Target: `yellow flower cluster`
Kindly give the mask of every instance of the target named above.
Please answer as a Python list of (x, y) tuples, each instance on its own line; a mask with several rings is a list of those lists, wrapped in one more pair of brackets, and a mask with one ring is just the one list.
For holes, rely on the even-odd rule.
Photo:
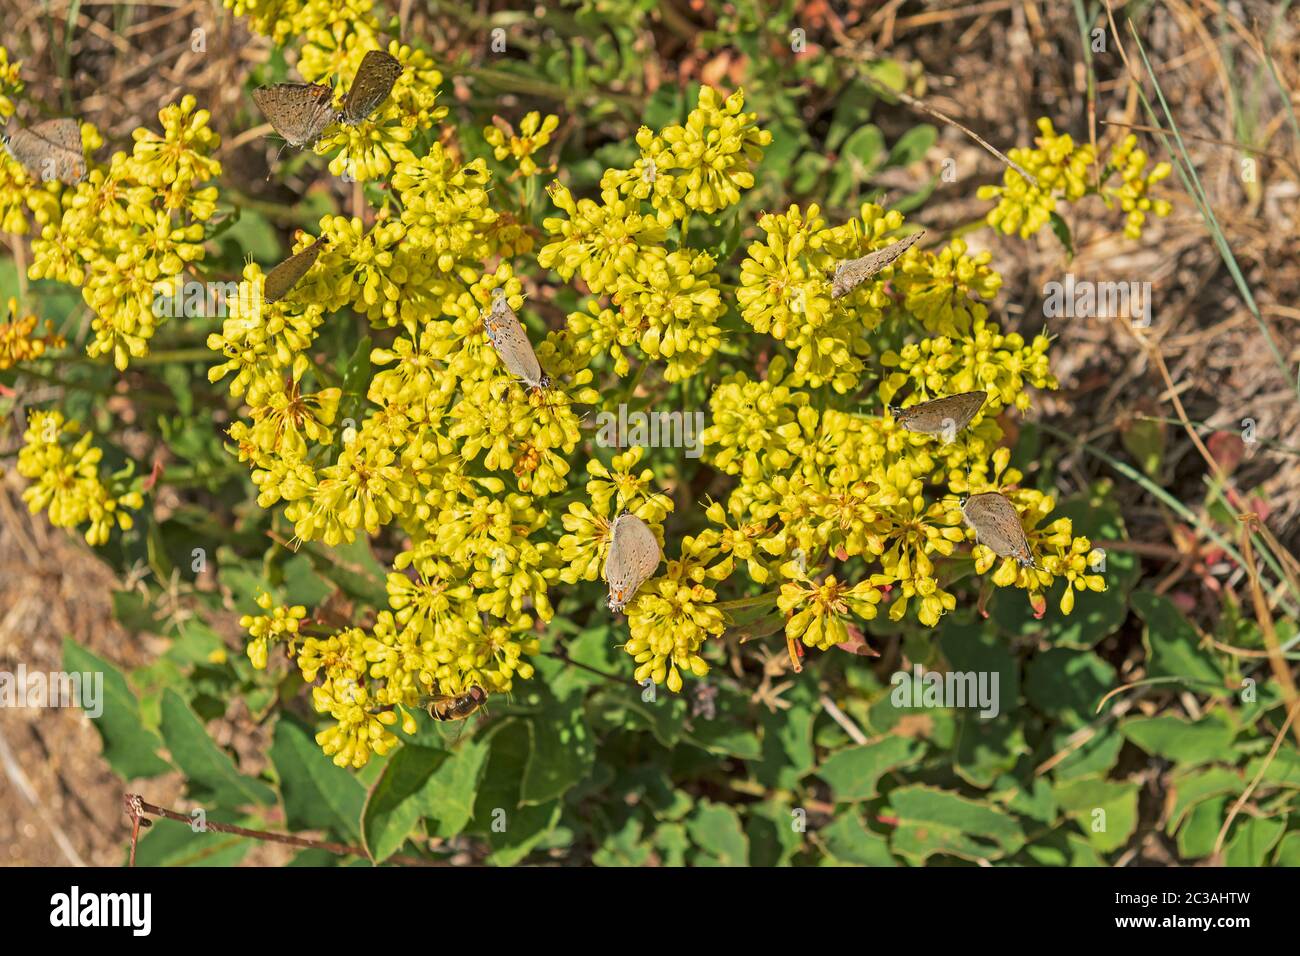
[(243, 615), (239, 621), (239, 626), (248, 630), (251, 637), (246, 650), (252, 664), (256, 669), (264, 669), (267, 665), (270, 646), (277, 642), (288, 641), (292, 653), (296, 645), (300, 623), (307, 615), (306, 606), (274, 606), (273, 597), (263, 590), (255, 599), (258, 606), (271, 613), (263, 615)]
[(1109, 205), (1117, 204), (1127, 214), (1124, 233), (1127, 238), (1135, 240), (1140, 239), (1148, 211), (1162, 218), (1168, 215), (1172, 208), (1168, 200), (1150, 197), (1150, 186), (1168, 177), (1172, 170), (1168, 162), (1157, 163), (1150, 172), (1146, 172), (1148, 157), (1144, 150), (1138, 149), (1136, 136), (1129, 134), (1113, 148), (1107, 170), (1119, 172), (1121, 183), (1117, 188), (1102, 186), (1102, 197)]
[[(657, 133), (643, 127), (636, 138), (641, 154), (630, 169), (607, 169), (602, 176), (600, 202), (576, 198), (558, 181), (549, 187), (550, 197), (564, 216), (549, 217), (542, 223), (553, 239), (539, 250), (538, 264), (555, 270), (566, 281), (578, 275), (595, 298), (567, 317), (575, 348), (590, 358), (608, 352), (618, 375), (626, 375), (631, 367), (626, 349), (636, 346), (644, 359), (664, 360), (663, 379), (676, 383), (697, 372), (722, 344), (720, 321), (726, 310), (715, 258), (706, 251), (687, 247), (685, 241), (691, 213), (714, 214), (733, 205), (754, 182), (753, 171), (772, 135), (758, 128), (756, 114), (743, 112), (743, 92), (737, 91), (722, 101), (711, 87), (703, 87), (685, 125), (668, 127)], [(668, 230), (676, 224), (682, 238), (675, 249), (667, 245)]]
[(93, 436), (89, 431), (77, 437), (80, 425), (74, 421), (66, 421), (59, 411), (33, 411), (30, 416), (23, 447), (19, 452), (17, 472), (32, 482), (22, 495), (32, 513), (46, 510), (52, 526), (72, 528), (88, 523), (84, 538), (91, 546), (107, 543), (114, 526), (126, 531), (133, 526), (133, 519), (125, 509), (140, 509), (144, 504), (139, 490), (127, 490), (127, 484), (133, 470), (130, 462), (120, 471), (111, 475), (107, 485), (101, 479), (99, 466), (104, 452), (92, 444)]
[(1104, 591), (1106, 583), (1101, 575), (1093, 572), (1100, 564), (1102, 553), (1094, 550), (1086, 537), (1073, 536), (1071, 519), (1060, 518), (1043, 528), (1036, 527), (1055, 509), (1055, 499), (1038, 491), (1019, 487), (1023, 474), (1009, 467), (1010, 448), (1000, 447), (991, 455), (992, 475), (984, 470), (970, 488), (972, 494), (996, 491), (1006, 495), (1017, 508), (1032, 551), (1038, 558), (1039, 568), (1024, 567), (1008, 556), (1000, 558), (986, 546), (977, 543), (972, 552), (977, 574), (986, 574), (997, 564), (997, 569), (991, 576), (992, 583), (999, 587), (1018, 587), (1029, 592), (1029, 600), (1040, 617), (1045, 608), (1044, 590), (1051, 586), (1057, 576), (1064, 578), (1067, 583), (1060, 603), (1061, 612), (1068, 615), (1073, 610), (1076, 590)]
[(416, 159), (410, 145), (417, 133), (428, 130), (446, 115), (446, 107), (436, 106), (437, 90), (443, 79), (426, 51), (393, 41), (385, 46), (380, 39), (384, 28), (374, 10), (374, 0), (223, 0), (225, 7), (248, 19), (248, 26), (282, 45), (292, 36), (303, 40), (297, 70), (307, 82), (332, 84), (341, 96), (348, 92), (367, 51), (383, 48), (402, 63), (403, 70), (384, 105), (357, 125), (335, 124), (313, 147), (322, 156), (333, 154), (328, 166), (332, 174), (359, 182), (385, 178), (395, 166)]
[[(756, 585), (782, 579), (776, 606), (786, 615), (785, 631), (792, 660), (799, 667), (799, 643), (824, 649), (847, 640), (850, 619), (871, 620), (887, 604), (891, 620), (899, 620), (914, 606), (918, 621), (930, 627), (956, 606), (956, 596), (944, 589), (942, 563), (953, 564), (956, 545), (973, 537), (952, 494), (998, 490), (1008, 494), (1022, 516), (1039, 568), (1022, 568), (1012, 558), (1003, 559), (991, 577), (994, 585), (1022, 587), (1037, 609), (1058, 574), (1071, 585), (1060, 607), (1065, 614), (1073, 608), (1073, 589), (1104, 589), (1104, 579), (1089, 572), (1091, 556), (1087, 538), (1073, 537), (1069, 519), (1060, 519), (1042, 532), (1031, 529), (1055, 508), (1053, 500), (1039, 492), (1017, 487), (1022, 475), (1006, 467), (1010, 456), (995, 417), (1004, 406), (1028, 409), (1027, 387), (1056, 388), (1046, 355), (1050, 339), (1041, 335), (1028, 344), (1017, 333), (1003, 334), (976, 301), (947, 301), (939, 324), (953, 334), (928, 337), (880, 355), (880, 365), (893, 370), (877, 387), (883, 407), (911, 383), (904, 405), (968, 391), (986, 391), (985, 405), (957, 441), (904, 430), (892, 416), (822, 408), (816, 393), (803, 389), (804, 374), (777, 355), (761, 379), (739, 372), (716, 386), (711, 402), (713, 424), (705, 430), (706, 462), (739, 480), (725, 504), (711, 505), (708, 516), (732, 543)], [(954, 243), (930, 267), (948, 266), (966, 297), (991, 294), (1000, 280), (984, 261), (964, 262), (965, 247)], [(993, 552), (978, 545), (973, 553), (977, 574), (991, 571)], [(923, 255), (904, 260), (903, 272), (910, 277), (923, 274)], [(843, 580), (844, 575), (857, 575), (856, 585)]]
[[(641, 446), (587, 459), (585, 488), (571, 476), (584, 438), (577, 406), (601, 403), (597, 373), (638, 377), (655, 361), (666, 383), (679, 383), (722, 362), (727, 285), (712, 251), (690, 246), (691, 218), (715, 228), (749, 188), (770, 139), (738, 91), (725, 98), (705, 86), (684, 124), (637, 133), (638, 157), (630, 168), (605, 170), (597, 198), (577, 197), (557, 181), (536, 264), (584, 285), (589, 298), (544, 335), (512, 260), (532, 251), (527, 202), (515, 217), (496, 207), (488, 165), (433, 128), (447, 113), (435, 100), (442, 77), (424, 50), (385, 40), (371, 0), (224, 0), (276, 42), (301, 37), (298, 73), (347, 91), (366, 52), (383, 47), (405, 66), (387, 104), (358, 125), (332, 127), (314, 148), (336, 175), (376, 181), (366, 215), (321, 217), (322, 252), (290, 292), (268, 304), (262, 267), (247, 264), (220, 329), (209, 336), (211, 382), (224, 381), (242, 409), (228, 433), (264, 508), (282, 508), (298, 542), (337, 546), (390, 531), (396, 552), (386, 576), (387, 606), (333, 634), (303, 633), (307, 608), (257, 596), (262, 613), (243, 616), (253, 666), (265, 668), (273, 645), (281, 644), (312, 688), (313, 707), (332, 721), (315, 739), (339, 766), (361, 767), (417, 729), (416, 710), (434, 696), (505, 693), (531, 677), (554, 587), (598, 580), (609, 557), (614, 519), (626, 509), (647, 523), (665, 556), (625, 607), (635, 675), (680, 691), (686, 675), (706, 675), (705, 644), (735, 622), (718, 593), (742, 565), (758, 596), (743, 599), (783, 617), (791, 657), (845, 642), (854, 619), (914, 617), (931, 627), (957, 603), (948, 587), (960, 562), (1038, 603), (1058, 576), (1066, 580), (1065, 614), (1076, 590), (1104, 588), (1090, 543), (1052, 515), (1053, 499), (1019, 484), (996, 416), (1008, 407), (1029, 408), (1028, 387), (1054, 388), (1046, 338), (1003, 333), (987, 311), (1001, 284), (988, 253), (971, 254), (963, 241), (907, 254), (838, 300), (830, 294), (837, 264), (885, 247), (908, 231), (901, 213), (866, 203), (849, 223), (829, 225), (816, 205), (765, 215), (740, 267), (737, 311), (754, 333), (771, 336), (758, 363), (721, 379), (709, 401), (713, 422), (703, 433), (705, 461), (733, 481), (724, 500), (707, 502), (699, 534), (675, 536), (666, 522), (673, 508)], [(163, 135), (137, 130), (132, 154), (118, 153), (74, 189), (26, 183), (15, 163), (0, 168), (26, 191), (2, 199), (42, 225), (31, 274), (80, 284), (97, 315), (91, 355), (112, 352), (119, 367), (145, 352), (156, 323), (148, 307), (159, 282), (173, 289), (186, 265), (199, 260), (219, 173), (206, 116), (190, 97), (162, 112)], [(113, 520), (125, 529), (139, 492), (110, 492), (98, 479), (99, 452), (56, 413), (37, 413), (19, 461), (33, 508), (48, 507), (56, 524), (92, 523), (87, 539), (104, 540)], [(972, 541), (955, 494), (1002, 490), (1022, 515), (1036, 566), (1026, 567), (977, 545), (968, 559), (956, 549)], [(955, 442), (907, 430), (874, 402), (905, 404), (976, 389), (988, 395), (982, 410)], [(559, 120), (535, 112), (484, 131), (485, 144), (529, 179)], [(550, 386), (519, 382), (486, 332), (485, 317), (501, 299), (519, 316)], [(319, 336), (334, 312), (364, 316), (374, 338), (352, 358), (321, 362)], [(1142, 156), (1124, 153), (1127, 211), (1150, 211)], [(1069, 196), (1077, 150), (1054, 139), (1042, 148)], [(860, 402), (865, 381), (875, 390), (869, 410)], [(319, 237), (299, 234), (299, 252)]]
[(21, 62), (11, 62), (7, 48), (0, 46), (0, 119), (6, 122), (15, 114), (15, 107), (11, 97), (22, 93), (23, 85), (20, 75)]
[[(527, 657), (538, 652), (535, 622), (552, 617), (547, 588), (558, 579), (563, 563), (545, 531), (553, 515), (545, 499), (567, 487), (570, 457), (582, 439), (576, 406), (597, 400), (588, 356), (563, 332), (537, 341), (536, 355), (557, 386), (529, 390), (511, 376), (485, 333), (484, 317), (499, 294), (517, 311), (526, 303), (509, 257), (529, 248), (523, 232), (490, 204), (492, 179), (483, 159), (465, 163), (449, 142), (432, 142), (417, 155), (396, 131), (421, 129), (443, 115), (433, 104), (440, 77), (423, 51), (388, 45), (406, 67), (386, 110), (340, 135), (350, 137), (338, 154), (384, 182), (384, 200), (373, 221), (328, 215), (319, 220), (319, 235), (327, 240), (310, 271), (282, 299), (264, 302), (262, 268), (248, 264), (221, 329), (207, 343), (221, 358), (208, 372), (247, 405), (246, 415), (228, 430), (240, 459), (249, 464), (261, 507), (283, 506), (297, 539), (334, 546), (396, 526), (407, 543), (388, 578), (389, 605), (370, 626), (287, 644), (313, 689), (314, 706), (335, 721), (317, 740), (340, 765), (359, 766), (396, 743), (395, 728), (414, 730), (413, 708), (430, 695), (509, 692), (514, 679), (533, 675)], [(313, 345), (328, 314), (348, 309), (367, 318), (381, 342), (359, 359), (362, 374), (373, 369), (357, 421), (339, 417), (344, 394), (333, 374), (312, 361)], [(331, 73), (345, 77), (378, 42), (362, 17), (333, 32), (339, 55), (327, 60), (325, 34), (309, 29), (300, 69), (310, 80)], [(250, 656), (263, 663), (278, 620), (291, 625), (291, 610), (247, 619)], [(300, 235), (295, 249), (306, 249), (317, 237)], [(543, 140), (555, 124), (545, 122), (534, 131)], [(365, 132), (366, 152), (357, 150), (356, 131)], [(318, 9), (304, 4), (296, 16)]]
[[(902, 226), (902, 215), (871, 204), (862, 205), (860, 220), (828, 229), (815, 203), (805, 212), (794, 204), (783, 214), (766, 214), (758, 220), (766, 238), (751, 243), (741, 264), (741, 277), (737, 297), (743, 318), (757, 331), (775, 337), (796, 355), (787, 385), (817, 388), (828, 384), (841, 394), (855, 389), (864, 367), (863, 358), (872, 351), (867, 335), (877, 327), (894, 304), (886, 285), (898, 269), (896, 263), (836, 301), (831, 298), (832, 279), (837, 264), (890, 244), (885, 234)], [(910, 249), (904, 259), (916, 258)]]
[[(499, 117), (494, 117), (494, 125), (484, 128), (484, 140), (492, 147), (495, 160), (502, 161), (512, 158), (518, 166), (517, 175), (525, 178), (537, 175), (541, 170), (533, 158), (534, 154), (550, 143), (552, 135), (559, 126), (559, 118), (554, 115), (547, 115), (543, 121), (539, 111), (532, 111), (525, 115), (520, 124), (519, 135), (516, 135), (511, 125)], [(546, 171), (555, 171), (553, 167)]]
[(9, 320), (0, 324), (0, 371), (13, 367), (16, 363), (37, 358), (43, 355), (47, 348), (63, 348), (66, 344), (65, 338), (54, 331), (52, 321), (46, 321), (43, 335), (35, 335), (38, 319), (34, 314), (19, 318), (19, 306), (16, 299), (10, 298), (7, 303)]
[[(204, 258), (205, 223), (214, 215), (218, 189), (206, 183), (220, 175), (221, 165), (211, 157), (220, 140), (208, 127), (209, 112), (197, 109), (194, 97), (187, 96), (159, 112), (162, 135), (140, 127), (133, 132), (133, 152), (114, 154), (106, 165), (89, 162), (87, 179), (72, 187), (56, 181), (38, 182), (7, 154), (0, 156), (0, 227), (9, 232), (25, 235), (29, 227), (22, 208), (31, 209), (40, 233), (32, 242), (33, 261), (27, 273), (31, 279), (51, 279), (77, 286), (95, 314), (87, 353), (92, 357), (110, 355), (117, 368), (124, 371), (131, 359), (148, 355), (149, 341), (167, 314), (157, 307), (163, 296), (180, 288), (185, 270)], [(83, 148), (90, 154), (103, 143), (91, 124), (82, 124)]]
[[(1118, 204), (1127, 214), (1124, 233), (1130, 239), (1140, 238), (1147, 211), (1164, 218), (1172, 210), (1168, 201), (1149, 197), (1150, 187), (1171, 174), (1169, 163), (1160, 163), (1146, 173), (1147, 155), (1136, 147), (1136, 137), (1130, 134), (1113, 147), (1108, 164), (1099, 177), (1099, 185), (1090, 184), (1088, 172), (1097, 162), (1096, 150), (1089, 144), (1076, 145), (1069, 134), (1058, 134), (1049, 118), (1043, 117), (1036, 122), (1042, 136), (1034, 138), (1038, 148), (1016, 148), (1009, 151), (1010, 158), (1033, 176), (1037, 182), (1030, 182), (1015, 169), (1005, 169), (1002, 186), (981, 186), (977, 194), (981, 200), (997, 199), (998, 203), (987, 215), (987, 224), (1008, 235), (1016, 233), (1023, 239), (1033, 235), (1049, 222), (1059, 202), (1073, 203), (1091, 193), (1100, 192), (1108, 207)], [(1118, 187), (1107, 186), (1108, 179), (1118, 171), (1121, 181)]]
[[(384, 104), (357, 125), (337, 124), (313, 148), (321, 156), (335, 153), (327, 166), (332, 174), (356, 181), (368, 181), (385, 178), (394, 167), (417, 159), (411, 147), (417, 133), (430, 129), (447, 114), (447, 109), (436, 104), (437, 90), (443, 78), (425, 51), (392, 41), (385, 50), (402, 63), (403, 70)], [(308, 30), (299, 70), (309, 82), (335, 82), (342, 91), (350, 88), (365, 53), (378, 47), (378, 24), (369, 16), (344, 21), (344, 40), (338, 42), (341, 28)], [(369, 1), (351, 0), (355, 5), (369, 8)]]

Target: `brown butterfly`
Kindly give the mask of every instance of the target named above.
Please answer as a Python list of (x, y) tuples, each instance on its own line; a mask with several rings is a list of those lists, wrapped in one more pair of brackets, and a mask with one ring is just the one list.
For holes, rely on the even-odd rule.
[(960, 504), (965, 522), (975, 530), (978, 543), (983, 544), (999, 556), (1014, 558), (1021, 567), (1037, 567), (1019, 514), (1013, 503), (1004, 495), (998, 492), (986, 492), (969, 497)]
[(276, 266), (265, 276), (263, 290), (264, 301), (269, 304), (278, 301), (292, 289), (311, 268), (319, 256), (324, 246), (328, 244), (328, 237), (321, 236), (305, 249), (291, 256)]
[(952, 441), (955, 435), (967, 427), (986, 402), (988, 392), (977, 390), (943, 397), (904, 408), (889, 406), (890, 412), (902, 427), (910, 431), (935, 436), (941, 436), (946, 444)]
[(0, 135), (0, 140), (10, 155), (30, 173), (43, 182), (57, 180), (71, 186), (81, 182), (87, 174), (79, 123), (76, 119), (60, 118), (43, 121), (28, 128)]
[(622, 611), (635, 595), (640, 586), (653, 575), (662, 559), (662, 552), (652, 530), (642, 519), (630, 512), (624, 512), (615, 518), (611, 526), (611, 539), (604, 570), (604, 576), (609, 588), (608, 605), (611, 611)]
[(252, 93), (253, 98), (278, 134), (294, 147), (313, 146), (327, 127), (338, 120), (340, 114), (333, 108), (333, 90), (325, 85), (286, 82), (255, 89)]
[(858, 258), (841, 262), (836, 269), (832, 283), (832, 299), (839, 299), (895, 261), (925, 234), (925, 229), (912, 235)]
[(495, 296), (490, 310), (484, 320), (485, 332), (510, 373), (520, 379), (530, 388), (550, 388), (551, 380), (543, 371), (524, 328), (503, 294)]
[(365, 55), (352, 83), (340, 114), (341, 121), (348, 125), (356, 125), (362, 122), (387, 98), (403, 69), (400, 61), (384, 51), (372, 50)]

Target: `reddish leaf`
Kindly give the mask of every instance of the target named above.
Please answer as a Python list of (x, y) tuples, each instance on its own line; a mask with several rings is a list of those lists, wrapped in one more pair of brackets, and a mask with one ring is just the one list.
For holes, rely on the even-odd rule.
[(1206, 443), (1211, 455), (1225, 474), (1232, 474), (1245, 456), (1245, 444), (1238, 433), (1226, 431), (1217, 431), (1211, 435)]
[(837, 645), (838, 649), (860, 656), (879, 657), (880, 653), (868, 644), (861, 630), (854, 625), (850, 624), (845, 626), (849, 634), (849, 639)]

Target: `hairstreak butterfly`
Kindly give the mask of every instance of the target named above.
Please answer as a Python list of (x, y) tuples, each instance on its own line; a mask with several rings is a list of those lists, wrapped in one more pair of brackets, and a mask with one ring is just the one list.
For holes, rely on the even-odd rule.
[(1019, 514), (1013, 503), (1004, 495), (998, 492), (988, 492), (970, 496), (960, 505), (965, 522), (975, 530), (978, 542), (986, 546), (999, 556), (1013, 558), (1023, 567), (1036, 567)]
[(75, 119), (60, 118), (43, 121), (28, 128), (0, 135), (0, 140), (12, 157), (34, 176), (44, 182), (55, 180), (71, 185), (81, 182), (87, 174), (79, 123)]
[(926, 231), (922, 230), (912, 235), (858, 258), (841, 262), (836, 269), (832, 283), (832, 299), (839, 299), (895, 261), (924, 235)]
[(388, 96), (403, 69), (400, 61), (384, 51), (372, 50), (365, 55), (352, 83), (340, 114), (341, 121), (349, 125), (357, 125), (367, 118)]
[(277, 133), (290, 145), (297, 147), (312, 146), (327, 127), (338, 120), (339, 115), (333, 106), (333, 90), (325, 85), (286, 82), (255, 89), (251, 95)]
[(502, 292), (498, 291), (494, 296), (491, 307), (484, 319), (485, 332), (510, 373), (520, 379), (531, 388), (548, 389), (552, 381), (543, 371), (524, 328)]
[(890, 412), (902, 427), (913, 432), (943, 437), (945, 444), (952, 441), (955, 435), (967, 427), (987, 400), (987, 393), (981, 389), (943, 397), (904, 408), (889, 406)]
[(605, 563), (604, 576), (609, 588), (608, 606), (611, 611), (622, 611), (635, 595), (640, 586), (654, 574), (663, 555), (652, 530), (643, 520), (630, 512), (624, 511), (615, 518), (611, 526), (611, 539)]
[(275, 267), (265, 276), (263, 290), (264, 301), (269, 304), (278, 301), (292, 289), (311, 268), (319, 256), (324, 246), (328, 244), (328, 237), (321, 236), (305, 249), (289, 257)]

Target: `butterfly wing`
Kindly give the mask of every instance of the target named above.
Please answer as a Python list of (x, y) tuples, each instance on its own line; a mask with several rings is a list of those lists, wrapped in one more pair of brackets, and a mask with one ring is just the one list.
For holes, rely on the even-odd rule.
[(326, 127), (335, 121), (337, 115), (333, 109), (333, 92), (330, 87), (318, 84), (281, 83), (272, 86), (256, 88), (253, 92), (253, 98), (275, 130), (291, 145), (298, 147), (314, 144)]
[(263, 293), (265, 302), (274, 303), (283, 297), (298, 283), (314, 264), (328, 240), (322, 236), (305, 249), (291, 256), (272, 269), (265, 277)]
[(966, 428), (987, 399), (987, 393), (983, 391), (972, 391), (920, 403), (901, 410), (896, 417), (900, 424), (908, 430), (931, 435), (954, 434)]
[(75, 119), (61, 118), (44, 121), (24, 130), (15, 131), (6, 142), (9, 153), (33, 175), (43, 180), (56, 179), (70, 185), (81, 182), (86, 176), (87, 168), (82, 147), (79, 123)]
[(387, 98), (403, 69), (400, 61), (384, 51), (372, 50), (365, 55), (350, 88), (342, 110), (343, 121), (350, 125), (356, 125), (363, 121)]
[(922, 230), (914, 234), (885, 247), (858, 258), (844, 262), (838, 266), (832, 282), (832, 299), (838, 299), (849, 293), (863, 282), (875, 275), (894, 262), (924, 235), (926, 231)]
[(1019, 514), (1012, 501), (996, 491), (971, 496), (963, 508), (963, 516), (968, 524), (975, 530), (978, 542), (988, 547), (996, 554), (1003, 557), (1012, 557), (1022, 561), (1031, 561), (1029, 545)]
[(543, 384), (543, 372), (524, 327), (502, 295), (495, 300), (485, 320), (485, 331), (509, 372), (533, 388)]
[(609, 587), (609, 608), (619, 612), (632, 600), (640, 586), (654, 574), (663, 555), (652, 530), (641, 518), (627, 512), (615, 518), (611, 531), (611, 541), (605, 566), (605, 578)]

